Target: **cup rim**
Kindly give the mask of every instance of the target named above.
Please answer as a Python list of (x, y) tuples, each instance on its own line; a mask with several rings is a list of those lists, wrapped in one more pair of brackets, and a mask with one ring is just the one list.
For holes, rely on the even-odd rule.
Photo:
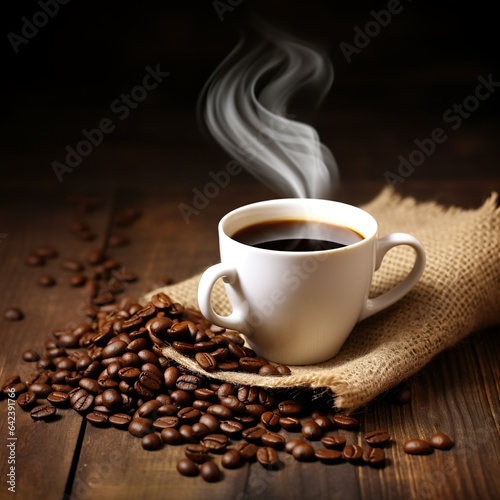
[[(378, 224), (375, 218), (370, 214), (364, 210), (356, 206), (333, 200), (310, 198), (281, 198), (279, 199), (271, 199), (248, 204), (235, 208), (223, 216), (220, 220), (218, 226), (219, 236), (229, 239), (232, 243), (247, 249), (251, 248), (253, 251), (266, 253), (274, 255), (308, 255), (346, 252), (363, 245), (368, 244), (369, 241), (377, 236), (378, 228)], [(362, 240), (339, 248), (307, 251), (273, 250), (256, 247), (240, 242), (232, 237), (232, 234), (245, 227), (244, 223), (230, 234), (228, 234), (226, 226), (233, 221), (236, 216), (247, 211), (254, 211), (265, 207), (282, 206), (291, 203), (295, 205), (301, 203), (305, 203), (309, 205), (317, 205), (324, 204), (333, 205), (356, 212), (360, 216), (366, 219), (371, 227), (368, 231), (355, 227), (350, 228), (358, 233), (364, 238)], [(337, 223), (325, 217), (322, 221), (326, 222)], [(277, 217), (272, 220), (286, 220), (287, 217)], [(348, 227), (350, 227), (345, 224), (336, 223)]]

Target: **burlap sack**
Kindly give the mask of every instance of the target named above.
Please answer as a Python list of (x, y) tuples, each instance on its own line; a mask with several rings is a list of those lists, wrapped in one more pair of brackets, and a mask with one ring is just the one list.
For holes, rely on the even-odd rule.
[[(500, 323), (500, 210), (496, 205), (497, 195), (493, 194), (478, 210), (465, 210), (455, 207), (445, 208), (433, 202), (418, 203), (412, 198), (403, 199), (390, 189), (386, 189), (363, 208), (374, 216), (380, 225), (379, 236), (398, 231), (410, 233), (417, 237), (425, 247), (427, 255), (426, 269), (418, 285), (404, 298), (388, 309), (358, 324), (337, 356), (325, 363), (292, 368), (292, 375), (287, 377), (264, 377), (252, 374), (220, 371), (210, 374), (203, 372), (193, 360), (181, 355), (169, 346), (164, 349), (165, 354), (196, 372), (234, 383), (270, 387), (308, 386), (312, 388), (329, 388), (333, 393), (335, 406), (344, 411), (353, 411), (417, 372), (438, 353), (458, 342), (471, 332)], [(375, 274), (371, 294), (375, 296), (389, 289), (410, 271), (415, 253), (407, 247), (397, 247), (387, 254), (380, 269)], [(151, 292), (144, 299), (161, 290), (185, 305), (197, 306), (197, 287), (200, 275), (183, 282)], [(231, 310), (220, 282), (214, 291), (213, 300), (223, 314), (228, 314)]]

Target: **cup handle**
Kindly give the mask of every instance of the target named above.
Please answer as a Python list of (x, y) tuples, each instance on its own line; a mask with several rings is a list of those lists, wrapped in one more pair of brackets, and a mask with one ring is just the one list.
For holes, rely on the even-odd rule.
[(203, 274), (200, 280), (198, 288), (198, 304), (201, 312), (211, 322), (219, 326), (244, 332), (246, 331), (246, 319), (248, 312), (248, 304), (245, 300), (239, 307), (233, 309), (232, 313), (227, 316), (222, 316), (215, 312), (212, 306), (211, 299), (212, 290), (215, 283), (219, 278), (223, 278), (223, 280), (226, 284), (233, 285), (237, 282), (238, 278), (237, 271), (233, 268), (222, 263), (209, 267)]
[(389, 291), (373, 299), (367, 299), (360, 316), (359, 321), (377, 313), (395, 303), (408, 293), (416, 284), (422, 275), (425, 265), (426, 258), (424, 249), (420, 242), (414, 237), (405, 233), (392, 233), (377, 240), (376, 247), (376, 252), (375, 271), (379, 268), (384, 257), (389, 250), (398, 245), (407, 245), (412, 247), (416, 252), (416, 259), (413, 267), (410, 273), (404, 280)]

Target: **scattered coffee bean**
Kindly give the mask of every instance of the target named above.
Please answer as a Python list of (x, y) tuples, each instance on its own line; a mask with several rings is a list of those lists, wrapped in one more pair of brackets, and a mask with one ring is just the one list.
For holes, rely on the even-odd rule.
[(313, 447), (309, 444), (305, 442), (300, 442), (294, 445), (292, 449), (292, 454), (295, 459), (299, 461), (310, 461), (314, 460), (315, 456), (315, 451)]
[(56, 413), (56, 409), (53, 405), (49, 404), (44, 404), (34, 408), (30, 411), (30, 415), (33, 420), (48, 420), (52, 418)]
[(221, 462), (222, 466), (228, 469), (235, 469), (241, 467), (245, 462), (241, 454), (238, 450), (230, 450), (226, 452), (221, 458)]
[(143, 448), (144, 449), (150, 451), (157, 450), (161, 448), (162, 444), (162, 442), (159, 435), (155, 433), (149, 433), (142, 437), (141, 444)]
[(301, 432), (304, 437), (309, 440), (314, 441), (320, 440), (322, 436), (322, 431), (320, 426), (313, 420), (309, 420), (303, 424)]
[(24, 314), (20, 309), (15, 307), (11, 307), (6, 310), (4, 314), (4, 318), (9, 321), (18, 321), (23, 319), (24, 318)]
[(72, 275), (69, 281), (70, 286), (75, 287), (81, 287), (86, 283), (87, 277), (82, 274), (75, 274), (73, 275)]
[(141, 438), (152, 431), (152, 424), (150, 420), (140, 417), (136, 417), (131, 420), (128, 426), (128, 432), (134, 436)]
[(379, 448), (374, 448), (368, 449), (363, 453), (363, 461), (373, 467), (380, 467), (385, 465), (385, 453), (383, 449)]
[(383, 430), (375, 430), (377, 431), (372, 431), (365, 434), (365, 440), (370, 446), (375, 447), (382, 448), (386, 446), (389, 442), (391, 438), (389, 433)]
[(343, 449), (346, 443), (346, 439), (344, 436), (336, 435), (331, 435), (329, 436), (324, 436), (321, 440), (321, 442), (325, 448), (331, 449), (335, 449), (339, 450)]
[(275, 449), (267, 446), (265, 446), (258, 449), (256, 456), (258, 462), (264, 467), (269, 470), (276, 470), (280, 462), (278, 454)]
[(429, 443), (433, 448), (441, 450), (448, 450), (452, 448), (454, 444), (450, 437), (445, 434), (441, 433), (437, 433), (429, 439)]
[(22, 359), (27, 362), (35, 362), (39, 360), (40, 358), (39, 354), (36, 351), (32, 350), (26, 350), (22, 355)]
[(191, 477), (196, 477), (199, 473), (199, 468), (197, 464), (191, 460), (187, 458), (183, 458), (178, 461), (176, 466), (177, 470), (181, 475)]
[(84, 266), (81, 262), (75, 259), (66, 259), (62, 261), (61, 266), (64, 270), (76, 273), (83, 270)]
[(87, 421), (88, 422), (95, 427), (104, 427), (108, 426), (108, 422), (109, 418), (107, 414), (97, 411), (93, 411), (89, 413), (85, 417)]
[(34, 255), (29, 255), (25, 260), (25, 262), (27, 266), (36, 267), (45, 265), (45, 259), (37, 255), (32, 254)]
[(293, 438), (286, 442), (285, 446), (285, 450), (286, 452), (291, 454), (295, 446), (302, 443), (305, 443), (305, 441), (299, 438)]
[(429, 443), (421, 439), (412, 439), (405, 442), (403, 446), (403, 450), (408, 454), (417, 455), (424, 455), (432, 453), (433, 449)]
[(343, 457), (342, 452), (332, 449), (321, 448), (316, 450), (315, 451), (315, 457), (321, 461), (321, 462), (331, 464), (336, 463), (340, 463)]
[(56, 283), (56, 279), (49, 275), (41, 275), (38, 280), (38, 284), (43, 287), (50, 287), (55, 285)]
[(355, 464), (361, 463), (363, 458), (363, 451), (360, 445), (353, 444), (352, 445), (348, 445), (344, 447), (343, 452), (343, 458), (348, 461)]
[(202, 463), (209, 459), (208, 450), (206, 447), (201, 444), (188, 444), (185, 449), (185, 453), (186, 457), (193, 461), (197, 463)]
[(17, 399), (18, 404), (23, 410), (28, 411), (32, 409), (35, 406), (36, 402), (36, 394), (29, 390), (28, 391), (21, 394), (19, 396)]
[(354, 431), (359, 429), (359, 421), (355, 418), (351, 416), (339, 414), (337, 414), (332, 417), (333, 422), (337, 427), (341, 429)]
[(219, 468), (214, 461), (208, 461), (201, 464), (200, 469), (200, 474), (205, 481), (210, 482), (214, 482), (219, 481), (222, 477), (221, 472)]
[(54, 258), (58, 256), (58, 254), (57, 250), (52, 247), (48, 246), (40, 246), (35, 249), (34, 254), (38, 256), (43, 259), (47, 259)]

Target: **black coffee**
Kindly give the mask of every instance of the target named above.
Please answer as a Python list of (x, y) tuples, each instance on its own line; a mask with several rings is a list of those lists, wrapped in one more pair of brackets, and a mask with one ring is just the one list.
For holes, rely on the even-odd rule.
[(303, 252), (337, 249), (362, 241), (364, 237), (354, 230), (347, 227), (319, 221), (312, 221), (300, 219), (283, 219), (262, 222), (241, 229), (232, 235), (233, 239), (247, 245), (268, 250)]

